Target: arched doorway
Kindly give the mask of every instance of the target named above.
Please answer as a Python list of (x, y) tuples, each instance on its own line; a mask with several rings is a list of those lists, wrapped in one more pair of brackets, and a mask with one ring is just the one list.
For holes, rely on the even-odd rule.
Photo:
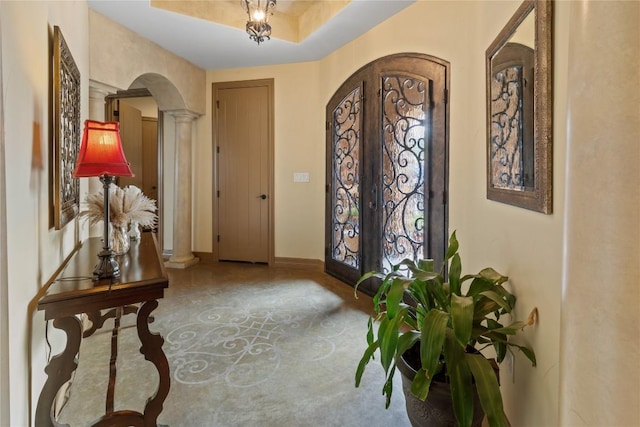
[[(158, 153), (158, 203), (161, 217), (159, 239), (162, 243), (162, 252), (170, 256), (167, 266), (177, 268), (185, 268), (197, 262), (192, 252), (191, 184), (192, 178), (191, 158), (193, 121), (201, 114), (190, 110), (176, 86), (164, 76), (153, 73), (147, 73), (135, 78), (128, 89), (123, 91), (109, 90), (110, 96), (106, 96), (106, 100), (116, 101), (129, 97), (138, 97), (149, 94), (157, 104), (158, 114), (158, 138), (160, 142)], [(168, 242), (172, 242), (171, 248), (167, 250)], [(109, 118), (109, 107), (105, 115)], [(92, 83), (99, 87), (97, 82)]]
[[(353, 285), (364, 272), (374, 270), (388, 272), (403, 259), (433, 258), (437, 265), (441, 265), (446, 249), (447, 235), (448, 137), (448, 103), (449, 63), (425, 54), (406, 53), (387, 56), (367, 64), (346, 80), (330, 99), (326, 109), (326, 171), (325, 268), (327, 272)], [(375, 285), (367, 284), (363, 291), (373, 294)]]

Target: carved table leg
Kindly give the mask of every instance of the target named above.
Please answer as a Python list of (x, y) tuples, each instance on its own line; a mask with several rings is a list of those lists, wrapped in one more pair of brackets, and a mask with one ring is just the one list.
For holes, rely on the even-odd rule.
[(162, 410), (164, 401), (169, 392), (170, 384), (170, 375), (168, 362), (162, 348), (164, 340), (160, 335), (149, 331), (149, 315), (158, 305), (157, 300), (148, 300), (138, 309), (137, 324), (137, 328), (139, 337), (142, 344), (140, 351), (144, 356), (146, 360), (151, 361), (155, 366), (159, 374), (159, 382), (157, 390), (154, 395), (147, 400), (144, 411), (145, 426), (156, 426), (158, 417)]
[(49, 427), (61, 425), (52, 420), (52, 406), (58, 391), (63, 384), (70, 380), (71, 376), (77, 365), (76, 357), (79, 351), (81, 339), (82, 327), (81, 321), (75, 315), (63, 318), (55, 319), (53, 325), (58, 329), (65, 331), (67, 336), (66, 345), (65, 349), (60, 353), (51, 359), (45, 370), (48, 377), (42, 390), (38, 402), (35, 417), (35, 427)]
[(118, 335), (120, 327), (120, 322), (122, 314), (122, 307), (118, 307), (116, 310), (116, 315), (114, 321), (114, 327), (112, 332), (110, 365), (108, 386), (107, 390), (106, 407), (105, 412), (108, 414), (114, 412), (114, 403), (115, 389), (117, 370), (118, 344)]

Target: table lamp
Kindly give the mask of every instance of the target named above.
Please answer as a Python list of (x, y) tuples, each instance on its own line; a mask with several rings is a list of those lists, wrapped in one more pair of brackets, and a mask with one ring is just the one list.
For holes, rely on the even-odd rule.
[(115, 254), (111, 247), (109, 236), (110, 213), (109, 208), (109, 185), (115, 182), (115, 178), (119, 176), (133, 177), (134, 176), (125, 157), (121, 141), (118, 122), (101, 122), (90, 120), (86, 120), (80, 149), (76, 165), (72, 175), (74, 178), (85, 177), (99, 177), (103, 185), (104, 203), (104, 219), (103, 250), (98, 254), (99, 260), (93, 271), (93, 280), (99, 280), (109, 278), (118, 278), (120, 274), (119, 264), (114, 258)]

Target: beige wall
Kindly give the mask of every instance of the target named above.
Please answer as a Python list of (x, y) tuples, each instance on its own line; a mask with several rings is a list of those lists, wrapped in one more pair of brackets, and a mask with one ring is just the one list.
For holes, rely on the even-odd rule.
[[(275, 78), (276, 256), (323, 259), (325, 133), (323, 127), (326, 103), (341, 83), (360, 67), (381, 56), (401, 52), (421, 52), (441, 58), (451, 63), (450, 136), (450, 231), (457, 230), (466, 272), (476, 271), (490, 265), (511, 277), (511, 287), (519, 299), (517, 316), (525, 318), (535, 305), (540, 313), (539, 324), (525, 333), (523, 339), (537, 351), (538, 367), (533, 369), (521, 355), (516, 355), (513, 375), (504, 367), (503, 384), (506, 409), (514, 426), (549, 426), (558, 424), (559, 330), (562, 269), (563, 191), (564, 186), (566, 67), (566, 5), (557, 3), (556, 35), (556, 89), (554, 143), (554, 215), (545, 215), (487, 200), (485, 186), (485, 51), (521, 2), (480, 2), (420, 1), (318, 62), (243, 69), (208, 71), (207, 76), (207, 96), (211, 96), (210, 82), (266, 78)], [(307, 187), (292, 182), (293, 171), (310, 171), (312, 181)], [(210, 180), (212, 172), (209, 161), (202, 160), (198, 167), (199, 181)], [(207, 225), (196, 219), (196, 235), (203, 234), (209, 242), (210, 225), (207, 214)], [(202, 186), (200, 196), (209, 205), (211, 188)], [(201, 140), (201, 159), (210, 157), (210, 148)], [(207, 241), (195, 241), (202, 251), (210, 250)], [(208, 100), (206, 124), (210, 130), (211, 108)]]
[(142, 117), (157, 118), (158, 116), (158, 106), (153, 97), (141, 97), (137, 98), (127, 98), (122, 100), (121, 102), (124, 102), (137, 109), (141, 111)]
[[(153, 94), (155, 89), (149, 86), (156, 82), (156, 77), (161, 80), (168, 80), (175, 88), (170, 97), (156, 98), (160, 109), (186, 109), (199, 113), (204, 112), (204, 104), (205, 98), (201, 88), (204, 83), (204, 71), (187, 61), (174, 55), (157, 45), (98, 13), (90, 10), (89, 13), (91, 29), (90, 48), (91, 80), (127, 90), (140, 76), (147, 76), (144, 81)], [(134, 87), (144, 86), (141, 84)], [(108, 38), (103, 36), (109, 34)]]
[(568, 58), (570, 79), (567, 85), (567, 161), (564, 268), (562, 293), (560, 411), (559, 424), (565, 426), (603, 425), (614, 426), (634, 426), (640, 423), (640, 322), (637, 317), (640, 298), (640, 136), (640, 56), (640, 2), (597, 2), (580, 0), (571, 2)]
[[(207, 72), (207, 86), (208, 108), (206, 117), (207, 135), (211, 135), (211, 104), (212, 82), (247, 80), (266, 78), (274, 78), (275, 154), (275, 257), (290, 257), (316, 259), (323, 259), (324, 213), (324, 160), (325, 156), (324, 137), (324, 104), (321, 93), (319, 64), (315, 62), (229, 70), (211, 71)], [(195, 227), (204, 232), (196, 232), (196, 250), (211, 252), (211, 182), (212, 178), (211, 159), (211, 138), (207, 141), (200, 140), (197, 150), (198, 190), (202, 190), (198, 198), (202, 204), (202, 221), (195, 219)], [(311, 175), (309, 183), (293, 183), (293, 172), (307, 172)]]
[[(3, 356), (9, 354), (8, 297), (7, 267), (6, 222), (5, 175), (5, 159), (4, 154), (5, 150), (4, 127), (4, 97), (2, 71), (2, 31), (0, 31), (0, 425), (9, 425), (10, 396), (9, 365), (8, 357)], [(2, 27), (2, 5), (0, 2), (0, 30)]]
[[(48, 159), (52, 157), (49, 144), (50, 55), (49, 41), (55, 24), (60, 27), (81, 75), (81, 120), (88, 118), (88, 88), (89, 66), (87, 5), (84, 1), (55, 1), (5, 2), (1, 4), (4, 102), (5, 108), (6, 229), (9, 337), (10, 345), (8, 354), (2, 354), (0, 358), (10, 366), (10, 426), (15, 427), (27, 426), (45, 378), (44, 369), (46, 358), (43, 315), (34, 310), (39, 290), (82, 237), (74, 220), (58, 232), (49, 226), (50, 201), (49, 196), (50, 172)], [(65, 342), (54, 332), (49, 335), (54, 344), (54, 354), (61, 350), (55, 343)], [(81, 195), (87, 188), (86, 180), (81, 180)]]

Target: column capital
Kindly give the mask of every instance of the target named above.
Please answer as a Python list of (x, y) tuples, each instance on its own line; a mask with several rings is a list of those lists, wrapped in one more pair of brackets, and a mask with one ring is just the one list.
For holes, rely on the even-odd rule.
[(202, 115), (196, 112), (186, 109), (177, 109), (175, 110), (164, 110), (164, 114), (165, 113), (169, 114), (175, 118), (176, 122), (190, 122), (196, 119)]
[(107, 95), (112, 94), (117, 92), (117, 88), (93, 80), (89, 80), (89, 99), (99, 99), (103, 100)]

